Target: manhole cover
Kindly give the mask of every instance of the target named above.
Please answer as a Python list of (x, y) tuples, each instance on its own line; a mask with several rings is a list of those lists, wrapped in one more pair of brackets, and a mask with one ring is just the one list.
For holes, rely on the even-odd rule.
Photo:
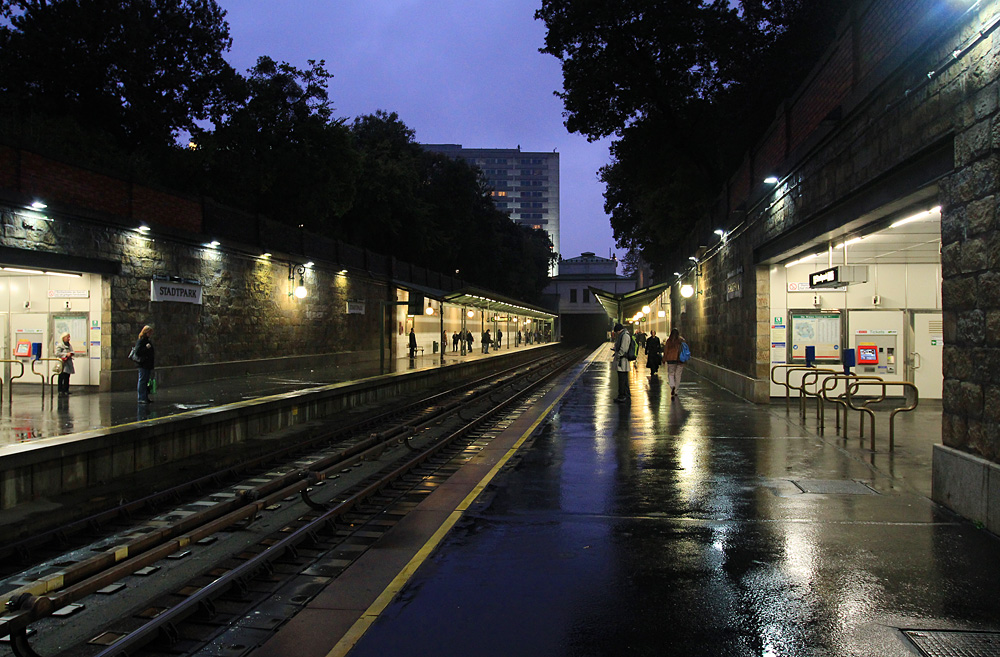
[(990, 632), (948, 631), (907, 630), (903, 632), (911, 642), (927, 657), (1000, 657), (1000, 633)]
[(874, 490), (859, 482), (851, 480), (793, 480), (792, 482), (805, 493), (849, 495), (873, 495), (877, 494)]

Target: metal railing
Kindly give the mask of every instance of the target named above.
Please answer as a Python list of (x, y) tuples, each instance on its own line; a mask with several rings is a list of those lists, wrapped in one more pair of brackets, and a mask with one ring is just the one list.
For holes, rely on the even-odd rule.
[[(909, 381), (856, 381), (848, 385), (846, 393), (846, 402), (854, 409), (868, 414), (870, 418), (871, 430), (870, 449), (875, 452), (875, 413), (867, 405), (884, 401), (886, 397), (886, 390), (891, 386), (902, 386), (905, 398), (907, 397), (906, 392), (912, 390), (913, 395), (911, 404), (896, 408), (891, 411), (889, 421), (889, 452), (894, 451), (894, 423), (897, 413), (912, 411), (916, 409), (919, 403), (919, 394), (916, 385)], [(852, 402), (852, 398), (862, 386), (880, 386), (881, 394), (877, 397), (867, 398), (860, 408), (856, 407)], [(862, 439), (863, 437), (863, 416), (862, 418)]]
[[(13, 397), (13, 386), (14, 380), (22, 377), (25, 373), (23, 361), (15, 359), (0, 359), (0, 363), (6, 363), (17, 364), (20, 368), (19, 374), (10, 376), (9, 383), (10, 400), (12, 401)], [(0, 374), (0, 401), (2, 401), (3, 395), (4, 377)]]
[(53, 384), (53, 380), (58, 376), (62, 369), (58, 371), (50, 372), (48, 380), (44, 374), (36, 370), (36, 364), (42, 362), (54, 362), (59, 364), (61, 369), (63, 361), (58, 358), (39, 358), (32, 361), (31, 366), (32, 373), (38, 375), (42, 380), (42, 394), (44, 398), (46, 387), (46, 383), (48, 383), (50, 392)]

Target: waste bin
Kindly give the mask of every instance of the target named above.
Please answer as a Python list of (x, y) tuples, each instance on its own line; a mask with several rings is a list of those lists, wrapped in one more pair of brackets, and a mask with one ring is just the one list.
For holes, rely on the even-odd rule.
[(437, 341), (433, 341), (432, 344), (432, 353), (438, 353), (439, 344)]
[(42, 358), (42, 343), (38, 342), (32, 342), (31, 347), (32, 359), (35, 360)]

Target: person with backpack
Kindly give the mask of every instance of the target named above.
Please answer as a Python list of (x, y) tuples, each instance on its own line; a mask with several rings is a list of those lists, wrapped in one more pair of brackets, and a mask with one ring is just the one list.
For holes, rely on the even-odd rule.
[(621, 324), (616, 323), (613, 332), (613, 353), (612, 362), (617, 373), (618, 395), (614, 400), (619, 403), (630, 401), (631, 396), (628, 383), (631, 361), (636, 359), (637, 345), (630, 335)]
[(690, 357), (690, 349), (687, 342), (681, 337), (677, 328), (673, 328), (663, 346), (663, 359), (667, 364), (668, 383), (671, 389), (671, 397), (675, 399), (680, 383), (684, 366)]

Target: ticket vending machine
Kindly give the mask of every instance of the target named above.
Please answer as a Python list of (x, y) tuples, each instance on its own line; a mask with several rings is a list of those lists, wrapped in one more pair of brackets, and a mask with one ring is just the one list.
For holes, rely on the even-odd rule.
[(859, 333), (855, 335), (856, 370), (857, 374), (873, 374), (877, 375), (890, 374), (896, 374), (897, 370), (899, 353), (898, 346), (898, 334), (893, 333), (881, 334)]

